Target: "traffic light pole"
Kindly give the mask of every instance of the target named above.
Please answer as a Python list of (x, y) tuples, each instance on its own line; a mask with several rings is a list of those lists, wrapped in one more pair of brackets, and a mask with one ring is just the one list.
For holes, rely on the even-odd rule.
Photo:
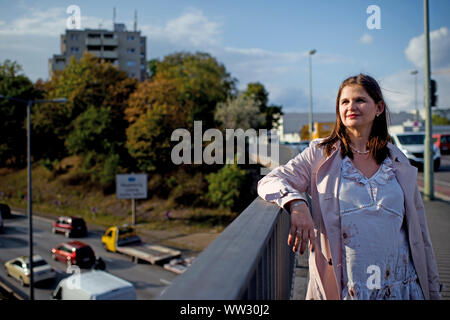
[(430, 74), (430, 62), (429, 29), (429, 23), (428, 0), (424, 0), (424, 27), (425, 49), (425, 108), (426, 116), (425, 121), (424, 162), (424, 200), (434, 200), (434, 181), (433, 177), (434, 171), (433, 161), (432, 134), (432, 116), (431, 107)]

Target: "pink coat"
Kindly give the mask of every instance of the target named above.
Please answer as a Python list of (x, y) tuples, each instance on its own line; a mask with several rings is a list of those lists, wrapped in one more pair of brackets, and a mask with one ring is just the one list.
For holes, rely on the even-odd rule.
[[(341, 163), (340, 148), (340, 143), (336, 144), (330, 156), (326, 157), (324, 150), (316, 145), (321, 141), (318, 139), (311, 142), (310, 147), (284, 165), (276, 168), (258, 182), (258, 195), (267, 201), (274, 202), (284, 209), (286, 203), (294, 199), (304, 199), (302, 193), (306, 192), (311, 196), (312, 214), (316, 233), (315, 250), (309, 254), (309, 281), (306, 299), (341, 299), (341, 279), (342, 275), (341, 234), (339, 208), (339, 202), (337, 192), (340, 180)], [(411, 166), (408, 160), (397, 147), (389, 143), (390, 155), (394, 165), (396, 177), (405, 195), (405, 211), (409, 243), (413, 261), (425, 299), (441, 299), (437, 266), (427, 226), (423, 203), (417, 183), (417, 168)]]

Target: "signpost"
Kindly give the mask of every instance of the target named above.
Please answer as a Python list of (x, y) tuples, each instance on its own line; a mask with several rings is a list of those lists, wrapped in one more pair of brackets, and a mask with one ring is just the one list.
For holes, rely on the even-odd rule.
[(136, 206), (135, 199), (147, 199), (147, 174), (116, 174), (116, 193), (118, 199), (132, 199), (132, 223), (135, 227), (136, 223)]

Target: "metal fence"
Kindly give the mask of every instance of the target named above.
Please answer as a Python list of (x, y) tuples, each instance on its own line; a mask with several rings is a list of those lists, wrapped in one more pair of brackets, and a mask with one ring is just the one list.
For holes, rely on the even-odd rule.
[(289, 215), (277, 206), (257, 198), (222, 232), (220, 236), (197, 257), (187, 271), (175, 278), (174, 282), (157, 299), (170, 300), (269, 300), (277, 299), (286, 300), (292, 298), (295, 266), (295, 255), (287, 243), (290, 222)]

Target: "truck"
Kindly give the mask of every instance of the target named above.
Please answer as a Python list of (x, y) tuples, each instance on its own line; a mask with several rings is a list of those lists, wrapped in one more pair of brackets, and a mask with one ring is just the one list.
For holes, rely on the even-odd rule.
[(52, 294), (52, 298), (55, 300), (136, 300), (136, 290), (132, 283), (118, 277), (105, 271), (100, 271), (94, 270), (89, 272), (77, 273), (61, 280)]
[(144, 243), (136, 233), (134, 226), (126, 224), (121, 226), (113, 226), (107, 229), (101, 239), (103, 245), (106, 251), (121, 253), (130, 257), (133, 262), (137, 263), (140, 261), (146, 261), (152, 264), (162, 263), (168, 260), (181, 257), (181, 251), (169, 248), (163, 246)]

